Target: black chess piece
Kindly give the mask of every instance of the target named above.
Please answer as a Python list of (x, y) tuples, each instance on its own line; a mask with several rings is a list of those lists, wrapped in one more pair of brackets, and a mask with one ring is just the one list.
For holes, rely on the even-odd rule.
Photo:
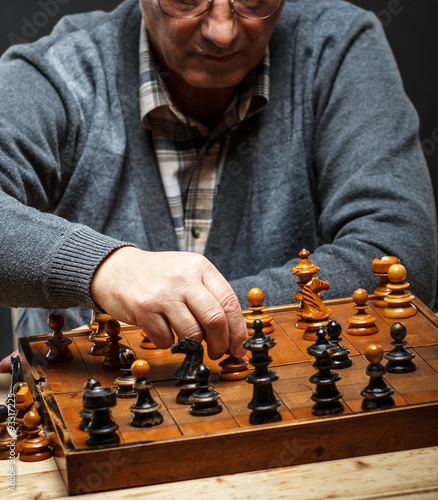
[(206, 365), (202, 364), (196, 368), (195, 373), (194, 373), (197, 384), (197, 389), (189, 398), (189, 402), (191, 403), (190, 414), (198, 416), (205, 416), (214, 415), (222, 411), (222, 404), (218, 401), (221, 395), (216, 391), (212, 389), (212, 385), (210, 382), (210, 370)]
[(111, 408), (115, 406), (117, 402), (114, 388), (96, 386), (98, 387), (84, 391), (83, 397), (84, 409), (91, 411), (91, 418), (85, 430), (89, 435), (86, 440), (87, 446), (96, 446), (114, 444), (119, 443), (120, 438), (117, 432), (118, 426), (113, 420), (111, 412)]
[(132, 373), (135, 378), (134, 389), (136, 391), (137, 397), (136, 401), (129, 409), (133, 414), (130, 421), (130, 425), (134, 427), (150, 427), (160, 425), (163, 421), (163, 417), (159, 411), (158, 411), (162, 406), (154, 400), (151, 395), (150, 392), (153, 386), (149, 378), (150, 367), (148, 362), (142, 359), (134, 361), (131, 368)]
[(196, 380), (194, 374), (195, 371), (198, 366), (203, 363), (203, 352), (204, 354), (202, 343), (196, 340), (187, 337), (170, 347), (173, 354), (178, 353), (183, 353), (187, 355), (174, 376), (178, 379), (176, 387), (180, 389), (176, 401), (178, 404), (189, 405), (189, 398), (191, 394), (196, 391), (197, 387)]
[(313, 355), (316, 359), (313, 365), (318, 371), (309, 378), (310, 382), (316, 384), (316, 389), (311, 398), (315, 403), (312, 409), (312, 413), (318, 416), (338, 414), (344, 412), (344, 407), (341, 400), (342, 394), (337, 389), (336, 384), (341, 378), (340, 374), (331, 371), (332, 360), (331, 359), (333, 354), (338, 351), (338, 346), (330, 342), (326, 337), (326, 330), (321, 328), (316, 331), (317, 341), (307, 349), (308, 354)]
[(330, 338), (330, 342), (338, 346), (338, 351), (334, 352), (331, 358), (331, 369), (343, 369), (352, 366), (352, 360), (349, 356), (351, 351), (346, 347), (340, 344), (341, 339), (342, 327), (338, 321), (330, 320), (326, 327), (327, 333)]
[(269, 350), (275, 346), (277, 342), (275, 339), (264, 334), (263, 330), (264, 324), (262, 320), (258, 319), (253, 322), (253, 335), (244, 342), (245, 349), (251, 351), (252, 357), (249, 361), (256, 369), (248, 375), (246, 379), (248, 383), (253, 384), (253, 396), (251, 401), (247, 407), (252, 410), (249, 418), (250, 424), (261, 424), (282, 421), (282, 416), (278, 408), (281, 404), (274, 394), (272, 384), (275, 381), (279, 378), (278, 374), (268, 369), (268, 365), (272, 362), (273, 358), (269, 354)]
[(387, 409), (394, 407), (395, 403), (392, 397), (394, 390), (387, 385), (383, 377), (385, 373), (385, 368), (380, 362), (383, 357), (383, 348), (377, 344), (370, 344), (365, 351), (365, 356), (369, 363), (366, 370), (366, 374), (370, 377), (369, 383), (361, 393), (364, 398), (362, 405), (362, 409), (366, 411), (372, 410)]
[(122, 338), (120, 334), (121, 330), (121, 325), (117, 320), (113, 319), (109, 319), (105, 325), (105, 329), (108, 336), (108, 345), (99, 352), (104, 356), (102, 363), (103, 368), (121, 368), (122, 364), (120, 357), (120, 353), (126, 346), (120, 343), (120, 341)]
[(46, 341), (45, 345), (50, 348), (46, 355), (46, 359), (50, 361), (62, 362), (70, 360), (74, 357), (69, 345), (72, 343), (72, 339), (65, 336), (62, 330), (65, 325), (65, 317), (59, 312), (50, 313), (48, 320), (48, 326), (53, 332), (51, 338)]
[[(90, 420), (92, 413), (91, 411), (84, 408), (82, 408), (78, 415), (82, 418), (81, 423), (80, 421), (79, 427), (81, 430), (85, 430)], [(85, 382), (84, 387), (84, 391), (93, 389), (101, 385), (99, 381), (94, 378), (90, 378)]]
[(387, 373), (408, 373), (416, 370), (416, 366), (412, 360), (415, 356), (415, 354), (403, 347), (408, 343), (404, 340), (407, 334), (405, 325), (399, 322), (395, 322), (390, 329), (390, 334), (393, 339), (391, 343), (394, 347), (394, 349), (384, 354), (384, 356), (388, 361), (385, 367)]
[(11, 371), (12, 369), (11, 382), (7, 395), (7, 399), (14, 398), (14, 388), (16, 384), (20, 382), (24, 382), (24, 377), (22, 372), (21, 363), (19, 356), (11, 356)]
[(135, 382), (135, 378), (132, 373), (131, 368), (132, 364), (137, 358), (135, 352), (132, 348), (126, 347), (122, 349), (119, 355), (122, 364), (121, 371), (123, 372), (120, 376), (116, 378), (114, 382), (117, 387), (116, 396), (120, 398), (126, 398), (135, 397), (136, 393), (133, 387)]

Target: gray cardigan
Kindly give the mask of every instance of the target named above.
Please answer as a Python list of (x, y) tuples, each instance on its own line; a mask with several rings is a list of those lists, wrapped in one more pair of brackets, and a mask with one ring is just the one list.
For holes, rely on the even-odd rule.
[[(398, 71), (378, 21), (372, 15), (339, 0), (288, 0), (271, 41), (271, 103), (263, 112), (243, 122), (233, 134), (224, 172), (222, 177), (205, 254), (230, 281), (245, 308), (247, 291), (255, 285), (264, 289), (267, 304), (291, 303), (297, 290), (295, 277), (290, 273), (302, 248), (310, 250), (312, 261), (322, 267), (319, 276), (331, 284), (323, 298), (350, 295), (360, 286), (372, 293), (378, 281), (371, 273), (371, 259), (389, 254), (399, 256), (407, 268), (412, 291), (430, 304), (434, 296), (436, 269), (436, 221), (430, 179), (417, 139), (418, 120), (414, 109), (405, 96)], [(111, 13), (99, 12), (65, 18), (50, 36), (28, 45), (12, 47), (0, 62), (0, 305), (53, 309), (94, 306), (89, 291), (94, 269), (109, 252), (126, 242), (154, 251), (178, 249), (149, 131), (141, 127), (139, 107), (138, 47), (140, 20), (138, 0), (127, 0)], [(29, 310), (20, 317), (19, 333), (33, 334), (46, 330), (47, 311)], [(68, 310), (67, 327), (89, 320), (89, 310)]]

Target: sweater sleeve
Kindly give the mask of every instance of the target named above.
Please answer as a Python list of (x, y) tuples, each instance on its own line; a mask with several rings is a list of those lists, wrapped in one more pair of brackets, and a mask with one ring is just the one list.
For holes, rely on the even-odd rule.
[(62, 95), (33, 63), (24, 59), (4, 58), (0, 65), (0, 181), (0, 232), (1, 236), (0, 255), (0, 305), (8, 307), (66, 308), (78, 306), (95, 307), (90, 296), (90, 282), (97, 266), (112, 250), (126, 244), (101, 234), (81, 224), (70, 222), (54, 214), (57, 197), (61, 194), (66, 180), (73, 171), (81, 138), (74, 104), (67, 101), (67, 94)]
[[(311, 250), (311, 260), (321, 268), (321, 277), (330, 282), (330, 290), (324, 293), (324, 298), (350, 296), (356, 288), (363, 287), (371, 294), (378, 282), (371, 272), (371, 260), (384, 255), (396, 255), (407, 268), (410, 289), (426, 303), (432, 306), (436, 287), (436, 225), (434, 201), (429, 173), (418, 141), (418, 117), (404, 92), (399, 72), (378, 20), (372, 14), (360, 13), (342, 39), (335, 44), (335, 37), (326, 37), (326, 43), (314, 44), (322, 49), (316, 56), (321, 61), (313, 75), (312, 104), (314, 121), (313, 142), (310, 151), (312, 175), (315, 179), (315, 208), (318, 245)], [(294, 258), (277, 268), (264, 269), (259, 275), (235, 280), (232, 284), (242, 303), (246, 305), (246, 292), (252, 285), (267, 289), (271, 304), (291, 302), (296, 279), (285, 273), (300, 261)]]

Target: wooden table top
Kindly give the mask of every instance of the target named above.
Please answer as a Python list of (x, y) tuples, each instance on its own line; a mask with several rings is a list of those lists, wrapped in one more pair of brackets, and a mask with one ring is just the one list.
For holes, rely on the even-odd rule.
[[(16, 483), (15, 492), (8, 491), (10, 474), (8, 461), (0, 461), (0, 498), (5, 499), (27, 498), (32, 499), (64, 499), (71, 498), (99, 500), (147, 498), (151, 500), (163, 499), (170, 500), (217, 499), (249, 499), (255, 496), (266, 498), (286, 499), (297, 498), (302, 500), (341, 499), (403, 499), (412, 498), (426, 500), (436, 500), (438, 496), (438, 446), (419, 449), (309, 464), (299, 465), (267, 470), (134, 488), (69, 497), (53, 458), (42, 462), (28, 463), (15, 460)], [(0, 401), (5, 401), (10, 378), (8, 374), (0, 374)]]

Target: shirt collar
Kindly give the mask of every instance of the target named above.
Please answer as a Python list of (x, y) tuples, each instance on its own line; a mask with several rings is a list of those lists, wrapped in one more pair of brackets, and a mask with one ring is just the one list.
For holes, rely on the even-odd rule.
[[(154, 56), (150, 46), (146, 29), (142, 20), (140, 36), (140, 66), (140, 108), (142, 123), (146, 128), (150, 128), (149, 114), (163, 107), (171, 110), (174, 116), (181, 121), (190, 124), (196, 124), (180, 112), (173, 103), (166, 86), (160, 74), (160, 68), (155, 62)], [(240, 90), (226, 112), (224, 116), (228, 126), (248, 118), (266, 107), (269, 102), (269, 47), (267, 47), (264, 56), (258, 65), (245, 79)]]

